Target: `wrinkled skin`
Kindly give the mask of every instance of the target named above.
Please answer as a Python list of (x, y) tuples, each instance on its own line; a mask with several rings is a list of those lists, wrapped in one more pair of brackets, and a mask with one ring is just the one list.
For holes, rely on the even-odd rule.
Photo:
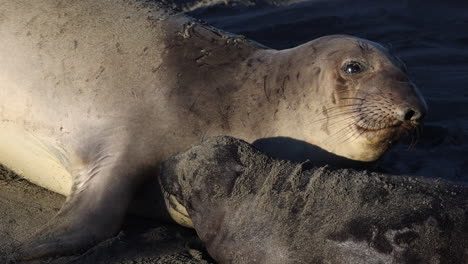
[[(56, 217), (18, 250), (18, 257), (27, 259), (78, 252), (116, 233), (135, 193), (142, 182), (157, 175), (160, 161), (208, 136), (231, 135), (252, 142), (263, 138), (285, 137), (316, 146), (336, 155), (359, 161), (372, 161), (377, 159), (406, 132), (420, 122), (426, 110), (425, 104), (414, 85), (408, 80), (400, 62), (385, 49), (376, 43), (348, 36), (330, 36), (317, 39), (292, 49), (277, 51), (209, 27), (180, 14), (170, 12), (153, 3), (136, 0), (88, 0), (68, 2), (57, 0), (18, 1), (0, 0), (0, 154), (0, 162), (34, 183), (67, 196), (67, 201)], [(360, 61), (366, 70), (352, 75), (345, 74), (342, 67), (350, 61)], [(148, 207), (145, 214), (153, 215), (154, 211)]]

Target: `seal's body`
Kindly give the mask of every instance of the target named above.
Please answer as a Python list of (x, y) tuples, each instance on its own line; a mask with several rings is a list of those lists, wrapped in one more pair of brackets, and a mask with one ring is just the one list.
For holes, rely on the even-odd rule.
[(214, 137), (194, 146), (187, 151), (172, 157), (163, 163), (160, 176), (162, 187), (185, 207), (200, 238), (204, 241), (210, 255), (220, 263), (266, 263), (270, 264), (303, 263), (359, 264), (380, 263), (468, 263), (468, 206), (466, 202), (468, 188), (408, 177), (356, 171), (350, 169), (332, 170), (326, 167), (314, 167), (310, 162), (294, 163), (272, 159), (245, 142), (226, 137)]
[(315, 145), (334, 154), (355, 160), (371, 161), (376, 159), (407, 131), (418, 124), (425, 111), (425, 104), (417, 90), (407, 78), (402, 64), (384, 48), (373, 42), (347, 36), (331, 36), (318, 39), (292, 49), (276, 51), (236, 36), (232, 36), (197, 22), (181, 14), (174, 14), (154, 4), (136, 0), (89, 0), (66, 2), (57, 0), (15, 1), (0, 0), (0, 146), (0, 162), (32, 182), (51, 190), (69, 196), (61, 211), (26, 248), (25, 256), (32, 257), (69, 252), (86, 247), (116, 232), (136, 188), (148, 175), (156, 175), (161, 159), (187, 148), (194, 142), (209, 136), (230, 135), (249, 141), (272, 137), (288, 137)]

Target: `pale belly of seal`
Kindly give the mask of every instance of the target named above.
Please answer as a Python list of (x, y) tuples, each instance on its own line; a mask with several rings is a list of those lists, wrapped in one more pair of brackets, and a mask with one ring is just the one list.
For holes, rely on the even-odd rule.
[[(42, 139), (28, 132), (11, 122), (2, 122), (0, 125), (0, 141), (3, 142), (0, 146), (0, 161), (4, 165), (29, 181), (44, 188), (61, 194), (67, 196), (69, 195), (73, 184), (72, 168), (65, 150), (61, 147), (53, 143), (49, 140)], [(185, 207), (179, 202), (175, 196), (170, 194), (163, 189), (164, 198), (167, 209), (170, 215), (175, 222), (181, 225), (189, 228), (193, 228), (193, 224)]]
[(64, 165), (69, 162), (64, 150), (60, 146), (54, 145), (51, 141), (42, 139), (26, 131), (12, 122), (4, 121), (0, 123), (0, 142), (3, 142), (0, 146), (0, 160), (2, 164), (33, 183), (53, 191), (67, 196), (70, 192), (72, 183), (71, 169)]

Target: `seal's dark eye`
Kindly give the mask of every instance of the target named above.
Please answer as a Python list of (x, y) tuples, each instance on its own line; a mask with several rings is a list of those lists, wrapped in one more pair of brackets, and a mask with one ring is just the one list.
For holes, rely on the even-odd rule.
[(342, 70), (345, 74), (350, 75), (358, 74), (363, 72), (365, 69), (364, 65), (363, 65), (359, 62), (353, 61), (352, 61), (345, 63), (345, 64), (342, 68)]

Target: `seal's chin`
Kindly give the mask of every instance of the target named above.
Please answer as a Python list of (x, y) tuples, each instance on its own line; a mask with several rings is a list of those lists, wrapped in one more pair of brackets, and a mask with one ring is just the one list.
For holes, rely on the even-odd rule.
[(383, 121), (377, 123), (376, 119), (372, 120), (366, 119), (361, 117), (355, 120), (345, 128), (336, 126), (334, 131), (329, 134), (334, 136), (330, 136), (326, 139), (333, 144), (324, 145), (328, 147), (327, 150), (335, 154), (355, 161), (370, 162), (378, 160), (390, 148), (407, 136), (411, 135), (412, 131), (418, 127), (419, 123), (407, 121), (403, 121), (387, 118), (389, 119), (382, 118)]
[(411, 132), (417, 128), (421, 124), (418, 122), (412, 122), (395, 121), (393, 122), (387, 122), (392, 125), (376, 128), (367, 128), (362, 127), (357, 124), (355, 126), (356, 131), (364, 138), (367, 140), (369, 145), (382, 151), (382, 154), (389, 148), (402, 140), (402, 139), (411, 134)]

